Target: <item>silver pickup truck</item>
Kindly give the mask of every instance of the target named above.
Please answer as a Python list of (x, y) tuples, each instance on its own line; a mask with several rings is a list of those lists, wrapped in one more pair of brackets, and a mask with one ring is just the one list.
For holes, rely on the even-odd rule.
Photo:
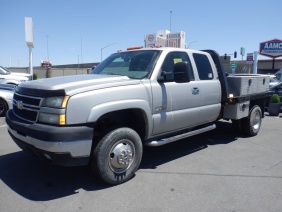
[(143, 145), (158, 146), (211, 130), (216, 128), (216, 122), (220, 119), (232, 120), (234, 126), (249, 136), (254, 136), (259, 132), (264, 112), (264, 105), (271, 95), (268, 91), (270, 77), (261, 75), (242, 75), (226, 76), (216, 52), (211, 50), (198, 51), (185, 49), (171, 48), (138, 48), (112, 54), (95, 68), (90, 75), (71, 76), (37, 80), (20, 84), (16, 89), (13, 99), (13, 109), (8, 111), (6, 118), (9, 133), (18, 146), (24, 150), (33, 153), (39, 157), (54, 164), (67, 166), (90, 165), (97, 177), (109, 184), (117, 184), (122, 183), (132, 178), (138, 168), (141, 161), (143, 150)]

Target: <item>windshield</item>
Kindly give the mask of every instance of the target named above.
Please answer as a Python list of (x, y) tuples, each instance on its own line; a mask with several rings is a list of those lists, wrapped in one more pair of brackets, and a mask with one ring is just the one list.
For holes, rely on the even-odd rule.
[(139, 51), (133, 51), (121, 52), (113, 54), (106, 59), (91, 71), (91, 74), (96, 74), (115, 75), (126, 76), (133, 79), (140, 79), (144, 78), (149, 77), (156, 60), (160, 53), (160, 50), (141, 50)]
[(10, 74), (11, 72), (11, 71), (1, 66), (0, 67), (0, 74), (7, 75), (5, 74)]

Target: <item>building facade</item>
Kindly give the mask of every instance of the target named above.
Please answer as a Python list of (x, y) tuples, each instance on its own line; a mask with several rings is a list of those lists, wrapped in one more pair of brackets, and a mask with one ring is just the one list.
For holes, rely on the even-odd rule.
[(145, 34), (144, 42), (144, 46), (147, 47), (157, 47), (155, 46), (162, 47), (169, 47), (182, 48), (186, 48), (185, 36), (185, 32), (183, 31), (173, 33), (167, 30), (159, 30), (157, 33)]

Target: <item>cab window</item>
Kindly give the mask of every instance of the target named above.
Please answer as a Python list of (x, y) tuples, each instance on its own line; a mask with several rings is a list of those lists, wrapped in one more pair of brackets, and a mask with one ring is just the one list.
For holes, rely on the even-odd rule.
[(163, 63), (161, 68), (161, 72), (165, 75), (164, 80), (165, 78), (165, 82), (169, 82), (174, 81), (174, 65), (179, 62), (187, 62), (189, 67), (189, 71), (190, 79), (192, 82), (194, 79), (194, 75), (190, 61), (188, 56), (187, 53), (183, 52), (170, 52), (166, 57)]
[(214, 78), (213, 73), (213, 71), (209, 60), (207, 56), (203, 54), (199, 54), (195, 53), (193, 55), (194, 61), (195, 61), (199, 76), (200, 80), (212, 80)]

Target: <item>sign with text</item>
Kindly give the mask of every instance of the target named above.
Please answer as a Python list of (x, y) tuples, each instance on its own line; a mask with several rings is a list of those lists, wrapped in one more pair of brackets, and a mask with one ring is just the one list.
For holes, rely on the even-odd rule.
[(241, 47), (240, 52), (240, 53), (243, 57), (245, 54), (245, 48), (243, 47)]
[(246, 65), (247, 64), (253, 64), (254, 58), (253, 53), (247, 53)]
[(47, 67), (53, 66), (51, 65), (53, 64), (49, 61), (41, 61), (41, 66), (44, 67), (42, 66)]
[(33, 25), (32, 18), (30, 17), (25, 17), (25, 37), (27, 45), (30, 48), (34, 48), (33, 30)]
[(281, 57), (282, 55), (282, 40), (276, 39), (272, 39), (274, 40), (271, 40), (263, 42), (260, 43), (260, 51), (259, 51), (261, 55), (267, 56), (273, 58)]
[(237, 63), (235, 62), (231, 62), (230, 67), (231, 65), (231, 69), (236, 69), (237, 65)]

